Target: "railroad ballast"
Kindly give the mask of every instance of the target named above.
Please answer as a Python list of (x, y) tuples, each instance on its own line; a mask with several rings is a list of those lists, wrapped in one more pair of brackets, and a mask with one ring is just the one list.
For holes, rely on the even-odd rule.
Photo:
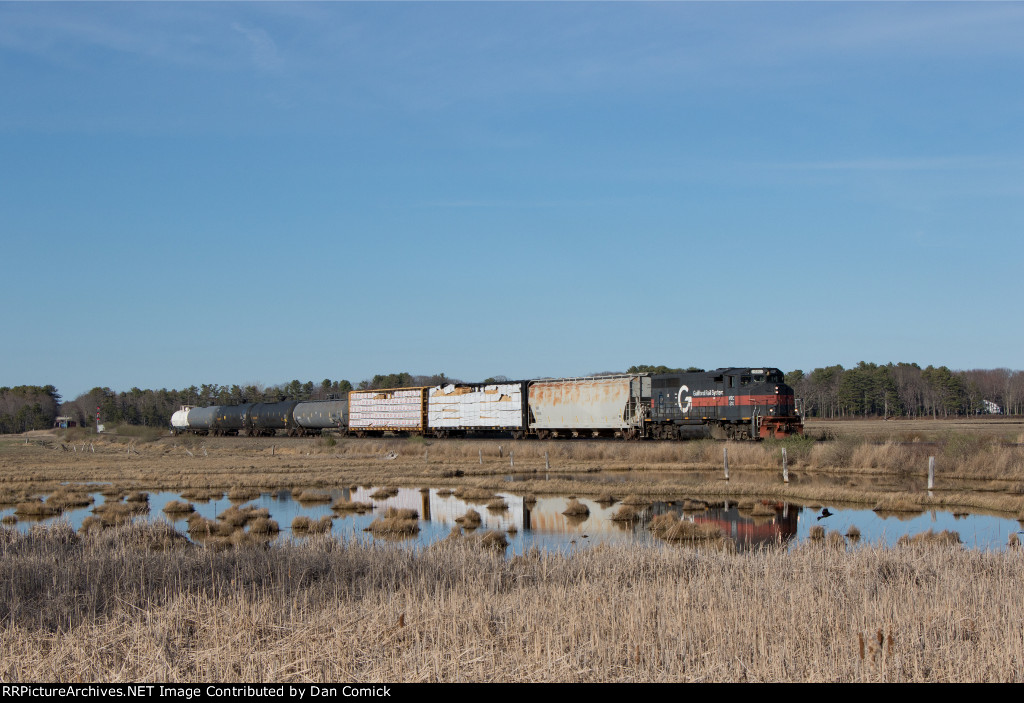
[(790, 436), (804, 431), (794, 395), (778, 368), (721, 368), (714, 371), (658, 374), (638, 373), (577, 378), (543, 379), (485, 384), (452, 383), (446, 385), (351, 391), (345, 400), (241, 404), (236, 406), (182, 407), (171, 419), (173, 433), (260, 436), (273, 436), (281, 429), (291, 436), (317, 434), (328, 429), (360, 437), (406, 434), (440, 437), (497, 434), (521, 438), (569, 438), (598, 437), (674, 439), (706, 435), (729, 439), (755, 439)]

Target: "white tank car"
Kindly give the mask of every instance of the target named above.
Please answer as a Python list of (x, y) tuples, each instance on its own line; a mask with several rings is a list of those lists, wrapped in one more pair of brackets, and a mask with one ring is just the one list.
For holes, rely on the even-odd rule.
[(173, 413), (171, 420), (172, 430), (174, 434), (179, 434), (183, 432), (188, 431), (189, 427), (188, 422), (188, 415), (191, 408), (190, 406), (182, 406), (179, 410)]

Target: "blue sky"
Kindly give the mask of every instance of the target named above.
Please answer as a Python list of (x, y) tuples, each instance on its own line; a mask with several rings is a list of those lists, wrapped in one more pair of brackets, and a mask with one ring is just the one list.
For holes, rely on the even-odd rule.
[(1024, 3), (6, 3), (0, 5), (0, 235), (4, 264), (0, 287), (0, 385), (53, 383), (69, 399), (99, 384), (116, 389), (370, 377), (377, 372), (445, 373), (468, 380), (588, 374), (646, 363), (686, 366), (769, 365), (786, 369), (908, 361), (961, 368), (1023, 367), (1021, 270), (1024, 259)]

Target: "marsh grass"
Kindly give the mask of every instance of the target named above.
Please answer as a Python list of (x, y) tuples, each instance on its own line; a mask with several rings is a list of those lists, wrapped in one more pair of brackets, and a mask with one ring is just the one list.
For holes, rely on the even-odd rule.
[(318, 491), (309, 489), (305, 489), (295, 496), (295, 500), (301, 504), (314, 504), (329, 503), (333, 500), (330, 494), (322, 491)]
[(14, 514), (19, 518), (40, 519), (44, 519), (61, 514), (62, 509), (59, 505), (51, 504), (40, 499), (36, 499), (20, 503), (15, 506)]
[(454, 495), (465, 502), (476, 503), (487, 503), (496, 498), (494, 491), (484, 488), (480, 488), (461, 486), (454, 491)]
[(944, 530), (941, 532), (935, 532), (930, 529), (928, 531), (911, 536), (907, 535), (900, 537), (897, 541), (897, 546), (919, 546), (923, 544), (927, 544), (943, 546), (960, 546), (962, 543), (959, 533), (955, 531)]
[(563, 515), (577, 517), (589, 516), (590, 512), (589, 508), (584, 504), (574, 498), (569, 500), (569, 502), (566, 508), (562, 513)]
[(373, 504), (369, 503), (349, 500), (339, 498), (332, 503), (330, 507), (332, 511), (341, 513), (348, 512), (363, 513), (373, 511)]
[(482, 524), (482, 518), (479, 512), (474, 509), (470, 508), (461, 516), (455, 519), (455, 522), (467, 529), (474, 529), (478, 527)]
[(508, 505), (504, 499), (500, 497), (493, 497), (486, 505), (487, 509), (494, 512), (508, 511)]
[(669, 542), (724, 542), (725, 538), (720, 527), (714, 524), (696, 522), (681, 518), (677, 512), (672, 512), (654, 516), (647, 527), (656, 537)]
[(195, 508), (192, 503), (175, 500), (171, 500), (163, 507), (163, 512), (169, 515), (176, 515), (178, 516), (195, 512)]
[(213, 489), (189, 488), (179, 492), (182, 499), (204, 503), (214, 500), (219, 500), (224, 497), (224, 491)]
[(873, 511), (882, 514), (919, 513), (923, 512), (923, 506), (919, 499), (904, 495), (888, 497), (881, 500), (874, 506)]
[(365, 530), (377, 535), (388, 536), (412, 536), (419, 532), (418, 512), (412, 509), (398, 508), (391, 507), (387, 509), (384, 515), (375, 519)]
[(259, 490), (248, 486), (235, 486), (228, 491), (227, 496), (230, 501), (236, 503), (242, 503), (259, 498), (261, 494)]
[(182, 543), (157, 525), (134, 524), (80, 537), (67, 527), (0, 532), (0, 677), (8, 681), (86, 680), (99, 682), (302, 681), (777, 681), (923, 682), (1021, 681), (1024, 643), (1010, 623), (1024, 621), (1024, 605), (1018, 593), (1024, 570), (1020, 552), (982, 552), (926, 543), (897, 548), (864, 545), (853, 551), (804, 547), (735, 552), (686, 547), (604, 547), (566, 555), (536, 551), (508, 558), (471, 540), (457, 538), (423, 550), (320, 539), (270, 544), (242, 533), (232, 550)]
[(640, 511), (638, 511), (636, 507), (628, 505), (621, 505), (617, 511), (609, 518), (614, 522), (633, 522), (640, 519)]
[(306, 534), (324, 534), (330, 532), (334, 523), (330, 516), (324, 516), (315, 521), (307, 516), (297, 516), (293, 521), (291, 525), (292, 532), (299, 535)]

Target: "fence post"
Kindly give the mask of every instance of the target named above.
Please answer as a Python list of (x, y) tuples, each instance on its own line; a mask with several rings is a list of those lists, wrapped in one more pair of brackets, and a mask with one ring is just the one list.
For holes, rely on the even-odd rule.
[(479, 464), (481, 465), (483, 464), (482, 457), (482, 448), (480, 448), (478, 449), (479, 455)]
[(498, 445), (498, 450), (499, 458), (502, 458), (503, 456), (503, 452), (502, 445)]
[(545, 466), (546, 470), (550, 470), (549, 455), (548, 451), (545, 451)]
[(789, 480), (787, 462), (787, 451), (784, 446), (782, 449), (782, 458), (783, 478), (784, 482), (788, 484)]
[(728, 452), (728, 448), (724, 446), (723, 450), (724, 468), (724, 476), (725, 480), (729, 480), (729, 475)]
[(510, 467), (514, 467), (514, 450), (510, 450)]
[(935, 457), (930, 455), (928, 466), (928, 490), (932, 490), (934, 486)]

